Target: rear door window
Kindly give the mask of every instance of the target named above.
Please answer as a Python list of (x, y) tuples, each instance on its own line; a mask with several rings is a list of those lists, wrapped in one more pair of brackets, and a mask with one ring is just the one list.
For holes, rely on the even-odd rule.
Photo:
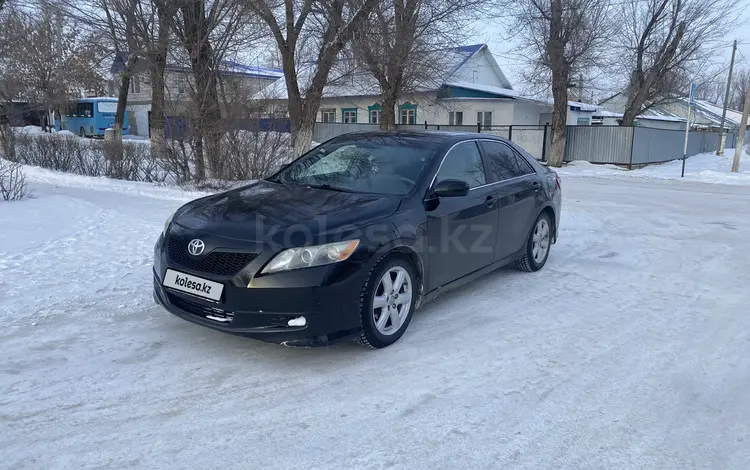
[(488, 166), (488, 172), (493, 182), (502, 181), (534, 173), (534, 170), (528, 162), (521, 156), (516, 153), (507, 145), (501, 142), (485, 141), (481, 141), (482, 149), (486, 157), (486, 162)]
[(469, 141), (460, 143), (451, 149), (443, 161), (436, 178), (436, 184), (445, 180), (458, 180), (467, 182), (471, 188), (486, 184), (486, 180), (485, 169), (475, 141)]

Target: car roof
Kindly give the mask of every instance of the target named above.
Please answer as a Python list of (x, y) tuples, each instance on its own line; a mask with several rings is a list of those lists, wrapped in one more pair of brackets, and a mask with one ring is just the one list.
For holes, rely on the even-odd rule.
[(397, 130), (393, 131), (384, 131), (354, 132), (340, 135), (339, 138), (360, 138), (364, 139), (371, 138), (385, 138), (390, 137), (401, 138), (405, 138), (417, 140), (423, 140), (435, 145), (451, 145), (454, 143), (470, 139), (488, 139), (508, 142), (508, 140), (499, 136), (488, 134), (465, 132), (435, 131), (425, 130)]

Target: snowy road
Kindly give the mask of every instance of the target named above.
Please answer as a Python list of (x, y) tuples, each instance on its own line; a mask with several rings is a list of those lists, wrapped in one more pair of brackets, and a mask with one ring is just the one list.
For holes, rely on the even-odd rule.
[(349, 344), (314, 350), (288, 349), (214, 332), (177, 319), (152, 304), (150, 266), (153, 244), (167, 215), (187, 196), (177, 191), (161, 189), (149, 196), (149, 186), (84, 184), (78, 179), (63, 187), (35, 182), (36, 200), (0, 205), (0, 413), (0, 468), (199, 468), (214, 469), (313, 468), (317, 469), (610, 468), (750, 468), (750, 191), (744, 187), (677, 182), (564, 177), (564, 210), (560, 238), (544, 271), (532, 275), (504, 269), (441, 298), (419, 310), (402, 341), (382, 351), (371, 351)]

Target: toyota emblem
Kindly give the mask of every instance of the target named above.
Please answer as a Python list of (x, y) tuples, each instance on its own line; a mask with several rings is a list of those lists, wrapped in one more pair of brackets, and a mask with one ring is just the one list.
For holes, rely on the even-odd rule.
[(188, 246), (188, 250), (190, 254), (194, 256), (198, 256), (202, 254), (205, 248), (205, 244), (202, 240), (198, 239), (194, 239), (189, 242)]

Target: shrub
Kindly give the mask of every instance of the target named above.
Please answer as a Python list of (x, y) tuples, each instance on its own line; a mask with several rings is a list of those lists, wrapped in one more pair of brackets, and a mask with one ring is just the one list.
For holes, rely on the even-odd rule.
[(30, 197), (31, 194), (27, 187), (22, 169), (22, 165), (16, 162), (11, 162), (0, 158), (0, 197), (5, 201), (15, 201)]

